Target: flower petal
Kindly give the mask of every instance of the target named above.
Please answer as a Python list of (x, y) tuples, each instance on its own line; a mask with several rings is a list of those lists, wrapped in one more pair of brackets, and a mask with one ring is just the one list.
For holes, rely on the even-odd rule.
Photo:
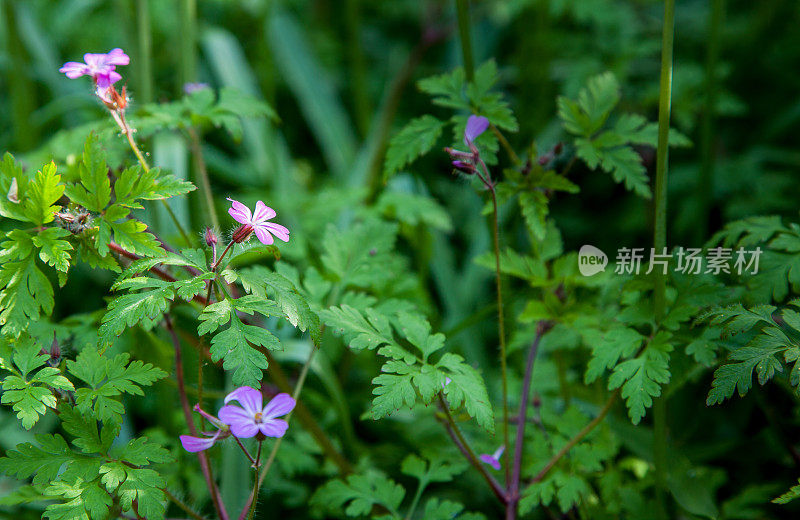
[(59, 70), (59, 72), (66, 74), (67, 77), (71, 79), (75, 79), (88, 73), (88, 67), (84, 63), (74, 62), (66, 62)]
[(485, 463), (489, 465), (493, 468), (498, 471), (502, 468), (499, 460), (488, 454), (481, 454), (479, 457), (480, 461)]
[(468, 119), (464, 133), (464, 141), (467, 146), (486, 130), (489, 126), (489, 121), (486, 117), (471, 115)]
[(263, 422), (259, 425), (259, 429), (265, 436), (272, 437), (282, 437), (288, 429), (288, 424), (285, 420), (279, 419), (271, 419)]
[(265, 420), (285, 415), (292, 411), (296, 405), (296, 401), (288, 393), (280, 393), (273, 398), (263, 409), (263, 415)]
[(263, 202), (259, 200), (256, 204), (253, 216), (253, 222), (257, 224), (263, 222), (272, 218), (276, 216), (276, 212), (270, 207), (266, 206)]
[(108, 65), (115, 65), (124, 66), (129, 64), (130, 60), (129, 56), (125, 54), (121, 48), (115, 48), (110, 51), (106, 54), (104, 62)]
[(260, 225), (281, 240), (288, 243), (290, 236), (289, 238), (290, 231), (285, 227), (277, 223), (267, 222)]
[(234, 390), (225, 397), (224, 402), (226, 405), (231, 401), (235, 400), (239, 402), (247, 413), (252, 417), (254, 417), (256, 413), (261, 412), (263, 404), (263, 397), (260, 391), (248, 386), (243, 386)]
[(269, 232), (265, 227), (265, 224), (261, 224), (254, 227), (254, 231), (259, 241), (266, 245), (271, 245), (274, 241), (272, 236)]
[(250, 209), (246, 206), (240, 202), (235, 200), (228, 197), (227, 200), (232, 203), (232, 207), (228, 211), (232, 218), (238, 222), (242, 224), (252, 224), (252, 215)]
[(253, 437), (258, 431), (258, 427), (255, 422), (254, 414), (250, 414), (240, 407), (233, 405), (228, 405), (221, 408), (218, 414), (219, 419), (230, 427), (231, 431), (236, 437), (245, 438)]
[(179, 436), (180, 441), (184, 449), (189, 452), (196, 452), (203, 451), (213, 446), (217, 439), (219, 432), (215, 436), (208, 438), (203, 438), (184, 435)]

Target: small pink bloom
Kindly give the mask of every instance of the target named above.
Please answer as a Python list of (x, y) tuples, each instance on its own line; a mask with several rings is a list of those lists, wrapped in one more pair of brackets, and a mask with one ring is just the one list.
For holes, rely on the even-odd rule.
[(468, 119), (464, 133), (464, 143), (469, 147), (475, 140), (479, 136), (489, 127), (489, 121), (486, 117), (471, 115)]
[[(229, 425), (232, 434), (237, 437), (244, 438), (252, 437), (259, 433), (271, 437), (283, 437), (288, 427), (288, 422), (277, 417), (287, 414), (293, 410), (296, 404), (295, 400), (286, 393), (279, 394), (263, 407), (263, 397), (260, 391), (245, 386), (237, 389), (227, 395), (224, 401), (226, 405), (221, 408), (218, 415), (220, 420), (225, 424)], [(239, 402), (240, 406), (226, 404), (234, 400)]]
[(66, 62), (58, 71), (65, 74), (68, 78), (73, 79), (86, 75), (91, 76), (97, 85), (99, 89), (106, 89), (121, 79), (121, 75), (114, 70), (117, 65), (121, 66), (128, 65), (130, 60), (128, 56), (119, 48), (115, 48), (108, 53), (102, 54), (98, 54), (88, 53), (84, 55), (84, 63), (74, 62)]
[(480, 461), (485, 463), (489, 465), (494, 469), (498, 471), (501, 469), (501, 465), (500, 458), (504, 452), (505, 446), (501, 446), (492, 454), (481, 454), (479, 457)]
[(250, 209), (240, 202), (230, 198), (226, 198), (233, 204), (228, 212), (236, 221), (246, 226), (250, 226), (255, 233), (259, 241), (266, 245), (272, 245), (274, 236), (285, 242), (289, 242), (289, 230), (284, 226), (274, 223), (268, 221), (276, 216), (276, 212), (261, 201), (256, 202), (255, 212), (251, 213)]

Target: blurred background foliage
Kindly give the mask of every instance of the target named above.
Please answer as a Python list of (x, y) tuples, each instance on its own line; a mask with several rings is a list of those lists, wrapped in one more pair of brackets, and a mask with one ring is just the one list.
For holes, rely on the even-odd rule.
[[(383, 185), (383, 153), (392, 134), (413, 118), (430, 112), (447, 117), (416, 86), (416, 80), (462, 65), (454, 2), (429, 0), (105, 0), (0, 0), (0, 150), (9, 150), (30, 169), (50, 160), (73, 165), (89, 129), (108, 129), (107, 115), (84, 82), (70, 81), (57, 71), (62, 62), (121, 46), (133, 59), (123, 71), (134, 113), (147, 103), (180, 100), (187, 82), (205, 82), (216, 90), (228, 87), (271, 104), (278, 117), (242, 120), (240, 128), (204, 128), (202, 146), (220, 215), (224, 216), (225, 195), (242, 192), (270, 203), (293, 232), (293, 241), (281, 250), (286, 258), (299, 260), (328, 224), (345, 227), (354, 217), (354, 209), (388, 191), (430, 194), (444, 206), (448, 215), (415, 223), (404, 219), (397, 248), (409, 256), (423, 283), (419, 294), (434, 322), (467, 358), (491, 374), (493, 319), (491, 274), (473, 261), (489, 248), (490, 239), (480, 200), (468, 184), (454, 179), (445, 153), (431, 153)], [(700, 246), (726, 222), (753, 215), (774, 214), (796, 219), (799, 155), (796, 136), (800, 130), (800, 38), (797, 0), (684, 0), (677, 7), (672, 125), (692, 140), (694, 146), (673, 151), (670, 158), (669, 245)], [(519, 121), (519, 132), (507, 136), (516, 151), (535, 145), (541, 154), (566, 139), (554, 103), (558, 94), (574, 97), (590, 76), (612, 70), (622, 86), (622, 109), (656, 119), (663, 3), (655, 0), (474, 0), (470, 3), (475, 63), (496, 60), (503, 90)], [(788, 518), (786, 510), (760, 509), (796, 477), (797, 455), (792, 461), (783, 446), (799, 432), (796, 412), (779, 417), (775, 409), (791, 399), (779, 389), (761, 392), (710, 410), (702, 404), (711, 378), (709, 372), (671, 398), (673, 440), (693, 459), (716, 467), (700, 477), (718, 498), (720, 518)], [(409, 416), (389, 424), (357, 420), (369, 402), (369, 383), (377, 370), (375, 361), (330, 350), (316, 365), (304, 397), (329, 427), (340, 414), (351, 415), (340, 435), (349, 457), (392, 470), (425, 439), (441, 438), (434, 422), (417, 423)], [(578, 163), (570, 178), (582, 187), (580, 197), (556, 195), (550, 208), (568, 251), (590, 242), (609, 253), (623, 246), (650, 247), (650, 203)], [(305, 517), (308, 495), (334, 468), (320, 468), (310, 436), (301, 432), (288, 445), (266, 494), (282, 495), (280, 500), (266, 499), (275, 516)], [(153, 163), (192, 180), (198, 167), (191, 154), (193, 141), (180, 132), (138, 129)], [(54, 319), (100, 308), (112, 277), (78, 267), (62, 293)], [(180, 417), (171, 406), (174, 389), (164, 382), (137, 403), (129, 427), (143, 432), (153, 425), (153, 410)], [(475, 491), (478, 476), (467, 474), (463, 484), (438, 489), (473, 509), (491, 510), (489, 493)], [(172, 209), (195, 231), (211, 222), (197, 191)], [(619, 420), (610, 427), (629, 444), (631, 469), (646, 450), (646, 434)], [(169, 347), (146, 351), (153, 337), (121, 346), (158, 365), (170, 366)], [(27, 439), (8, 414), (0, 416), (0, 447), (5, 449)], [(537, 391), (546, 391), (560, 376), (579, 384), (581, 369), (556, 375), (554, 365), (544, 363)], [(232, 466), (221, 469), (226, 502), (244, 500)], [(203, 486), (190, 461), (181, 467), (188, 490), (202, 497)], [(167, 238), (175, 233), (165, 215), (152, 209), (147, 220)], [(151, 430), (149, 434), (174, 448), (176, 431)], [(656, 153), (643, 146), (639, 151), (652, 177)], [(402, 214), (406, 208), (386, 203), (381, 212)], [(121, 138), (118, 151), (109, 145), (109, 154), (126, 154)], [(487, 376), (494, 395), (497, 377)]]

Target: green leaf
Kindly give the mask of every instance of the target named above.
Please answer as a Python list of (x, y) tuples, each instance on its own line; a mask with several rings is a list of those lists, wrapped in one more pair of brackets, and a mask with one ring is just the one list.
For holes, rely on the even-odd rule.
[(6, 451), (6, 456), (0, 459), (0, 471), (8, 475), (13, 475), (20, 479), (26, 479), (32, 477), (34, 485), (41, 485), (55, 479), (64, 465), (70, 463), (74, 457), (65, 440), (60, 435), (40, 434), (35, 437), (39, 447), (28, 442), (17, 445), (15, 449)]
[(478, 371), (467, 364), (461, 356), (448, 352), (443, 355), (436, 366), (444, 376), (451, 379), (450, 384), (444, 384), (443, 392), (452, 408), (457, 409), (463, 405), (466, 412), (476, 420), (478, 424), (491, 433), (494, 432), (495, 422), (491, 404), (484, 380)]
[(109, 303), (107, 311), (102, 318), (98, 336), (98, 344), (102, 346), (113, 343), (114, 339), (127, 329), (143, 322), (145, 326), (150, 326), (168, 310), (170, 303), (175, 298), (175, 287), (173, 283), (152, 278), (139, 277), (125, 280), (125, 285), (117, 284), (118, 288), (138, 289), (142, 292), (130, 292), (116, 298)]
[[(146, 232), (148, 225), (134, 219), (125, 220), (121, 222), (116, 222), (104, 219), (103, 222), (107, 224), (113, 232), (115, 242), (124, 249), (142, 256), (163, 256), (165, 252), (160, 243), (151, 233)], [(102, 251), (99, 242), (98, 249)], [(107, 249), (107, 245), (103, 244), (103, 247)]]
[(403, 461), (401, 467), (402, 473), (416, 478), (424, 484), (424, 488), (428, 483), (435, 482), (451, 482), (455, 476), (459, 475), (465, 471), (468, 465), (464, 460), (449, 457), (437, 451), (432, 451), (426, 454), (424, 459), (414, 454), (408, 455)]
[(490, 92), (500, 78), (495, 60), (489, 60), (480, 65), (475, 71), (473, 81), (467, 86), (466, 94), (469, 99), (473, 111), (488, 118), (492, 124), (507, 131), (514, 132), (518, 131), (518, 124), (509, 105), (503, 98), (503, 94), (498, 92)]
[(67, 230), (60, 228), (47, 228), (32, 237), (32, 241), (35, 246), (40, 249), (39, 256), (42, 262), (56, 269), (61, 272), (65, 273), (69, 270), (71, 256), (69, 251), (73, 250), (73, 245), (62, 239), (71, 235)]
[(375, 204), (375, 209), (387, 218), (396, 220), (409, 226), (423, 225), (443, 231), (451, 231), (453, 227), (452, 220), (444, 208), (433, 199), (427, 196), (411, 193), (392, 191), (383, 191)]
[(796, 499), (800, 496), (800, 480), (798, 480), (798, 484), (790, 488), (787, 492), (776, 498), (771, 501), (774, 503), (781, 504), (785, 504)]
[(311, 504), (326, 511), (334, 511), (346, 505), (345, 512), (349, 517), (369, 516), (374, 505), (382, 506), (399, 518), (398, 509), (405, 494), (404, 488), (377, 471), (369, 470), (363, 474), (349, 475), (346, 480), (333, 480), (319, 488), (312, 497)]
[(66, 193), (72, 202), (76, 203), (95, 213), (101, 213), (111, 201), (111, 186), (105, 152), (102, 148), (96, 135), (92, 133), (86, 140), (82, 161), (79, 168), (80, 184), (70, 184), (66, 189)]
[(634, 358), (619, 363), (615, 368), (609, 380), (608, 388), (611, 390), (622, 387), (621, 395), (626, 401), (629, 411), (629, 416), (633, 424), (638, 424), (644, 416), (646, 408), (652, 407), (652, 398), (661, 395), (661, 385), (668, 383), (670, 379), (669, 362), (669, 353), (673, 347), (665, 342), (668, 337), (666, 333), (658, 332), (641, 354)]
[(141, 208), (140, 200), (161, 200), (170, 198), (175, 196), (184, 195), (196, 189), (192, 183), (163, 172), (160, 168), (152, 168), (146, 172), (139, 164), (126, 169), (121, 173), (114, 186), (115, 203), (128, 208)]
[(27, 196), (24, 202), (24, 212), (27, 219), (36, 226), (39, 227), (54, 220), (54, 214), (58, 211), (59, 207), (54, 205), (64, 193), (65, 188), (63, 184), (60, 184), (61, 176), (56, 173), (56, 167), (55, 163), (51, 162), (37, 172), (34, 180), (30, 184), (27, 191)]
[(311, 309), (306, 299), (299, 293), (294, 285), (290, 280), (279, 274), (271, 271), (264, 267), (258, 266), (243, 270), (238, 273), (243, 286), (245, 290), (265, 300), (271, 300), (276, 303), (281, 313), (293, 326), (298, 328), (302, 331), (308, 331), (317, 344), (320, 340), (320, 319)]
[(16, 162), (11, 154), (6, 152), (0, 162), (0, 216), (26, 222), (28, 219), (25, 213), (25, 205), (21, 201), (26, 200), (29, 181), (28, 177), (24, 173), (22, 167)]
[(589, 343), (592, 349), (592, 358), (588, 363), (584, 379), (587, 384), (593, 383), (607, 369), (615, 367), (620, 359), (627, 358), (637, 352), (644, 339), (642, 335), (632, 328), (617, 326), (601, 334), (597, 331), (591, 330), (586, 331), (585, 342)]
[(106, 518), (112, 505), (112, 498), (100, 488), (97, 482), (85, 482), (81, 479), (77, 479), (73, 484), (62, 481), (56, 481), (45, 490), (45, 494), (63, 497), (64, 502), (48, 505), (43, 516), (52, 520), (85, 520)]
[(429, 115), (424, 115), (411, 121), (390, 140), (384, 165), (384, 179), (387, 179), (419, 157), (429, 152), (441, 135), (445, 122)]
[(282, 346), (277, 338), (267, 330), (260, 327), (244, 324), (236, 314), (236, 310), (252, 313), (254, 308), (250, 305), (258, 300), (258, 296), (250, 298), (245, 297), (234, 300), (226, 300), (207, 306), (199, 318), (201, 322), (198, 328), (198, 334), (203, 335), (209, 333), (230, 322), (230, 327), (212, 337), (210, 351), (213, 361), (223, 360), (223, 369), (233, 371), (233, 383), (238, 386), (246, 385), (258, 387), (268, 363), (265, 355), (250, 344), (263, 347), (269, 350), (282, 350)]
[(577, 102), (572, 101), (563, 97), (559, 97), (557, 102), (559, 116), (564, 123), (566, 129), (571, 133), (588, 137), (600, 129), (605, 123), (609, 115), (620, 99), (620, 86), (614, 75), (609, 71), (589, 79), (586, 87), (579, 92)]
[(28, 329), (30, 322), (39, 320), (40, 314), (51, 314), (54, 305), (53, 289), (48, 279), (36, 265), (35, 245), (31, 236), (20, 230), (13, 230), (6, 235), (7, 240), (0, 244), (0, 301), (0, 324), (4, 335), (16, 336)]
[(74, 361), (68, 359), (67, 366), (70, 373), (87, 384), (88, 388), (79, 388), (75, 393), (77, 408), (83, 413), (92, 412), (98, 418), (104, 421), (121, 422), (123, 410), (122, 405), (116, 398), (123, 393), (144, 396), (141, 386), (150, 386), (156, 381), (167, 376), (167, 373), (151, 364), (136, 360), (129, 363), (130, 356), (125, 353), (112, 357), (102, 356), (98, 351), (91, 348), (84, 348)]
[(333, 329), (334, 333), (342, 336), (350, 348), (357, 350), (369, 349), (373, 350), (383, 345), (395, 344), (390, 324), (387, 318), (372, 309), (367, 309), (364, 317), (358, 310), (348, 305), (344, 304), (338, 307), (331, 307), (320, 312), (320, 317), (325, 324)]

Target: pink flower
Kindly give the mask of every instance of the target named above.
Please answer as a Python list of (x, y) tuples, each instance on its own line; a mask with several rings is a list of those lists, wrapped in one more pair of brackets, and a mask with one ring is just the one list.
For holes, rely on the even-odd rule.
[[(259, 433), (271, 437), (283, 437), (288, 427), (288, 423), (284, 420), (276, 418), (291, 412), (297, 403), (292, 397), (285, 393), (277, 394), (267, 405), (262, 407), (263, 397), (260, 391), (245, 386), (237, 389), (227, 395), (224, 401), (226, 405), (221, 408), (218, 415), (220, 420), (225, 424), (229, 425), (232, 434), (237, 437), (244, 438), (252, 437)], [(239, 402), (241, 406), (230, 405), (226, 404), (234, 400)]]
[(266, 245), (271, 245), (274, 241), (272, 235), (285, 242), (289, 242), (289, 230), (285, 227), (281, 225), (267, 221), (275, 217), (276, 213), (273, 209), (267, 206), (260, 200), (256, 203), (254, 215), (249, 208), (240, 202), (230, 198), (226, 198), (232, 203), (232, 207), (228, 211), (232, 218), (245, 226), (249, 226), (256, 235), (259, 241)]
[(500, 458), (504, 452), (505, 446), (501, 446), (492, 454), (481, 454), (479, 457), (480, 461), (485, 463), (489, 465), (494, 469), (498, 471), (501, 469), (501, 465)]
[(121, 75), (114, 70), (117, 65), (121, 66), (128, 65), (130, 60), (121, 48), (116, 48), (104, 54), (98, 54), (88, 53), (84, 55), (84, 63), (76, 62), (66, 62), (58, 71), (64, 73), (68, 78), (73, 79), (86, 75), (91, 76), (97, 85), (99, 89), (106, 89), (121, 79)]
[(464, 133), (464, 142), (466, 146), (470, 147), (477, 137), (481, 135), (489, 126), (489, 121), (486, 117), (471, 115), (468, 119)]

